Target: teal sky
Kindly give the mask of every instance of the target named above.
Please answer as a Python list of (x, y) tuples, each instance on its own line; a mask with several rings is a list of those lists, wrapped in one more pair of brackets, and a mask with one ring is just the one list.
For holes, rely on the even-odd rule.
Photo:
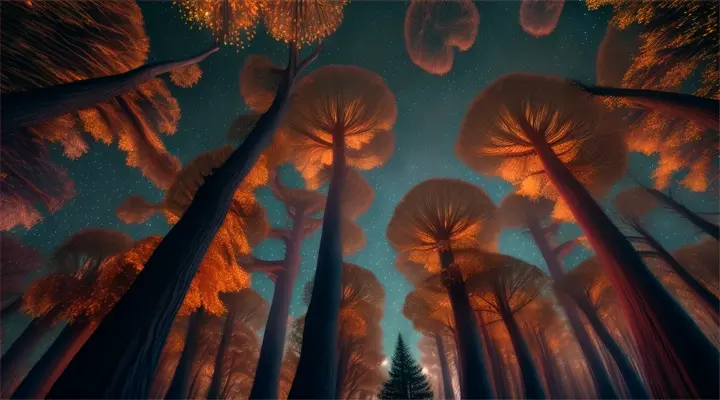
[[(608, 9), (589, 12), (583, 2), (567, 2), (556, 30), (551, 35), (537, 39), (525, 33), (518, 23), (520, 1), (477, 2), (480, 18), (479, 33), (474, 47), (457, 55), (453, 70), (445, 76), (434, 76), (413, 65), (406, 52), (403, 37), (403, 23), (407, 3), (399, 1), (352, 2), (346, 9), (344, 21), (338, 31), (329, 39), (314, 67), (331, 64), (354, 64), (380, 74), (396, 97), (399, 114), (394, 130), (397, 138), (395, 152), (386, 166), (362, 173), (376, 191), (376, 199), (369, 211), (357, 219), (368, 237), (364, 250), (346, 259), (374, 272), (386, 288), (385, 316), (382, 322), (385, 354), (391, 356), (398, 332), (404, 334), (413, 348), (419, 336), (401, 313), (403, 300), (412, 287), (394, 268), (395, 253), (385, 239), (386, 227), (396, 204), (411, 187), (430, 177), (452, 177), (469, 181), (484, 188), (496, 204), (511, 191), (511, 186), (499, 179), (477, 175), (455, 157), (453, 147), (464, 115), (473, 98), (486, 86), (501, 75), (510, 72), (531, 72), (556, 75), (594, 83), (596, 50), (604, 35), (610, 13)], [(91, 227), (118, 229), (138, 239), (151, 234), (165, 234), (169, 228), (163, 217), (157, 216), (144, 225), (125, 225), (115, 217), (114, 210), (127, 195), (139, 194), (150, 200), (159, 201), (163, 195), (135, 169), (124, 166), (124, 154), (115, 147), (92, 143), (88, 154), (76, 161), (65, 160), (57, 148), (53, 155), (69, 172), (76, 185), (77, 195), (67, 206), (30, 230), (15, 229), (11, 233), (47, 254), (72, 233)], [(247, 111), (239, 93), (238, 76), (245, 57), (251, 54), (267, 54), (279, 65), (285, 64), (286, 48), (268, 37), (262, 29), (246, 49), (224, 48), (201, 64), (204, 74), (198, 85), (188, 90), (169, 85), (180, 103), (182, 116), (177, 133), (164, 139), (167, 148), (185, 163), (201, 153), (225, 144), (227, 128), (234, 117)], [(204, 50), (211, 42), (210, 33), (188, 26), (171, 2), (141, 2), (151, 46), (150, 61), (184, 57)], [(694, 241), (693, 230), (681, 220), (655, 212), (651, 217), (652, 229), (669, 248), (673, 249)], [(319, 231), (303, 244), (303, 260), (291, 312), (296, 317), (305, 312), (300, 289), (313, 276), (320, 235)], [(545, 268), (540, 256), (526, 235), (520, 231), (504, 231), (500, 241), (500, 251), (519, 257)], [(717, 210), (717, 196), (705, 194), (695, 194), (680, 190), (675, 194), (697, 212)], [(647, 185), (656, 159), (633, 154), (630, 158), (630, 171)], [(272, 223), (281, 224), (285, 215), (282, 205), (264, 188), (257, 191)], [(255, 256), (268, 259), (282, 258), (281, 243), (267, 241), (256, 249)], [(273, 288), (271, 282), (260, 276), (253, 278), (253, 286), (269, 301)], [(7, 340), (18, 334), (24, 320), (19, 319), (6, 326)], [(588, 256), (588, 250), (570, 253), (568, 265), (572, 266)], [(300, 184), (299, 176), (288, 167), (283, 173), (291, 183)], [(579, 235), (578, 227), (568, 225), (563, 228), (563, 235), (569, 237)], [(613, 193), (631, 183), (626, 179), (618, 184)]]

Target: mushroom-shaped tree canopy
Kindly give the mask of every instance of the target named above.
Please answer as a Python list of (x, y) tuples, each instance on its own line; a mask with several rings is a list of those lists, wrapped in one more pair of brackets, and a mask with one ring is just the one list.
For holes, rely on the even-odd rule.
[(245, 102), (253, 112), (261, 113), (267, 111), (272, 103), (283, 76), (283, 69), (274, 65), (268, 57), (260, 55), (250, 55), (245, 58), (243, 66), (240, 72), (240, 92)]
[(498, 207), (497, 215), (503, 227), (516, 228), (524, 228), (533, 223), (538, 223), (542, 221), (551, 214), (554, 206), (552, 201), (543, 197), (533, 199), (516, 193), (512, 193), (504, 198)]
[(540, 37), (548, 35), (554, 31), (557, 25), (566, 0), (523, 0), (520, 9), (520, 16), (519, 18), (520, 24), (524, 31), (536, 37)]
[(342, 22), (344, 8), (348, 1), (344, 0), (263, 0), (263, 7), (264, 22), (271, 36), (277, 40), (287, 42), (294, 42), (297, 46), (301, 46), (318, 42), (330, 35), (339, 27)]
[(490, 221), (496, 209), (488, 195), (480, 188), (467, 182), (454, 179), (431, 179), (420, 183), (411, 189), (398, 204), (388, 225), (387, 236), (391, 245), (397, 250), (408, 254), (411, 261), (424, 264), (430, 272), (440, 272), (439, 250), (447, 249), (458, 249), (484, 247), (489, 248), (494, 246), (495, 237), (498, 233), (497, 226)]
[(596, 84), (604, 86), (621, 86), (626, 72), (632, 64), (633, 58), (640, 50), (641, 42), (640, 33), (638, 27), (630, 27), (623, 29), (619, 29), (612, 24), (609, 24), (603, 39), (598, 48), (596, 63)]
[(333, 147), (341, 144), (348, 149), (345, 155), (348, 164), (363, 169), (373, 169), (387, 160), (377, 160), (377, 155), (389, 152), (377, 143), (393, 144), (391, 130), (397, 118), (397, 109), (394, 96), (379, 75), (359, 67), (343, 65), (332, 65), (322, 67), (314, 71), (299, 83), (295, 90), (282, 132), (287, 134), (290, 145), (295, 153), (294, 163), (306, 179), (310, 179), (319, 173), (322, 168), (332, 164), (333, 156)]
[(407, 319), (411, 321), (414, 329), (423, 334), (428, 336), (439, 335), (446, 337), (453, 337), (455, 333), (455, 325), (449, 297), (443, 289), (440, 277), (436, 275), (418, 286), (405, 297), (402, 312)]
[(411, 284), (415, 286), (419, 285), (433, 274), (427, 271), (422, 263), (411, 261), (407, 253), (398, 253), (395, 262), (395, 267)]
[(601, 103), (584, 95), (581, 91), (559, 78), (525, 73), (512, 73), (500, 77), (475, 98), (464, 119), (455, 150), (462, 161), (479, 173), (498, 176), (518, 186), (518, 193), (534, 198), (542, 196), (557, 201), (552, 215), (557, 219), (571, 221), (573, 217), (551, 183), (546, 173), (546, 167), (538, 153), (539, 147), (550, 147), (560, 162), (566, 166), (578, 181), (596, 195), (602, 195), (618, 180), (623, 176), (626, 165), (626, 150), (619, 131), (621, 124)]
[(176, 2), (182, 9), (185, 19), (211, 31), (217, 42), (227, 45), (243, 46), (254, 37), (257, 24), (260, 22), (263, 0), (180, 0)]
[(413, 63), (425, 70), (436, 75), (443, 75), (450, 71), (453, 65), (455, 48), (460, 51), (466, 51), (473, 45), (476, 40), (480, 18), (477, 8), (471, 0), (413, 0), (410, 4), (405, 15), (404, 30), (405, 42), (407, 50)]

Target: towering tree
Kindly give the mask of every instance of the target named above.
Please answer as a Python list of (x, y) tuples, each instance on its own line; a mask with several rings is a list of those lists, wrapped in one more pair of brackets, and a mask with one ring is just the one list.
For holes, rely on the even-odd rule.
[(389, 373), (390, 377), (383, 385), (377, 397), (381, 399), (432, 399), (433, 397), (431, 386), (419, 365), (413, 358), (408, 347), (404, 342), (401, 335), (399, 334)]

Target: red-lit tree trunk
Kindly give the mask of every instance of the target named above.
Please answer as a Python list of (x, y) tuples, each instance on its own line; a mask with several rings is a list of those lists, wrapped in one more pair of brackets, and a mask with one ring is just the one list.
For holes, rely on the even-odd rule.
[(346, 171), (345, 148), (345, 135), (341, 132), (333, 135), (333, 153), (332, 174), (324, 213), (321, 238), (311, 300), (307, 310), (300, 356), (296, 373), (289, 394), (289, 399), (326, 398), (333, 398), (336, 390), (338, 324), (341, 301), (343, 257), (342, 252), (341, 217), (342, 210), (341, 203)]
[(219, 47), (213, 47), (198, 55), (181, 61), (170, 61), (143, 65), (135, 69), (119, 74), (77, 81), (59, 85), (19, 92), (5, 93), (1, 95), (1, 101), (3, 105), (2, 116), (2, 126), (3, 132), (10, 132), (47, 121), (56, 117), (81, 110), (111, 99), (133, 89), (142, 84), (160, 75), (183, 67), (201, 62), (211, 54), (219, 50)]
[(9, 398), (16, 389), (20, 383), (20, 379), (30, 355), (36, 348), (45, 335), (51, 328), (55, 320), (59, 317), (61, 309), (56, 306), (51, 309), (46, 315), (35, 318), (30, 322), (20, 335), (10, 346), (0, 359), (0, 386), (2, 393), (2, 398)]
[(644, 89), (634, 89), (599, 86), (588, 86), (577, 83), (586, 92), (596, 96), (620, 98), (627, 100), (635, 107), (649, 109), (666, 115), (690, 120), (707, 129), (717, 131), (720, 124), (720, 101), (710, 98), (706, 98), (687, 94)]
[(479, 323), (480, 331), (484, 344), (485, 350), (488, 355), (490, 363), (492, 380), (495, 392), (496, 398), (501, 399), (509, 397), (509, 392), (506, 383), (506, 374), (504, 370), (503, 360), (487, 328), (487, 324), (481, 313), (477, 313), (477, 319)]
[(304, 210), (296, 210), (291, 231), (287, 242), (283, 270), (277, 275), (273, 296), (263, 337), (255, 375), (249, 398), (254, 399), (277, 399), (278, 385), (280, 377), (285, 340), (293, 290), (299, 271), (299, 265), (301, 261), (300, 249), (302, 244), (304, 223), (306, 218)]
[(228, 347), (233, 331), (235, 316), (235, 311), (234, 307), (229, 307), (224, 323), (222, 335), (218, 348), (215, 360), (214, 368), (210, 386), (208, 390), (207, 399), (219, 399), (223, 378), (225, 376), (223, 366)]
[(184, 399), (188, 397), (193, 361), (197, 353), (200, 330), (201, 330), (204, 322), (205, 310), (201, 307), (191, 315), (190, 318), (184, 347), (170, 385), (165, 397), (167, 399)]
[(550, 146), (541, 135), (530, 135), (534, 147), (548, 177), (573, 214), (578, 224), (582, 228), (614, 287), (642, 359), (650, 390), (654, 397), (669, 398), (684, 398), (691, 397), (718, 398), (720, 394), (716, 381), (720, 368), (718, 351), (679, 304), (673, 299), (648, 268), (628, 240), (604, 213), (592, 197), (554, 153)]
[(544, 331), (540, 331), (536, 336), (544, 373), (548, 388), (548, 394), (550, 398), (555, 399), (565, 398), (566, 396), (563, 392), (561, 383), (559, 380), (559, 373), (557, 364), (553, 355), (547, 344), (547, 339)]
[(209, 175), (198, 189), (189, 207), (160, 243), (133, 284), (111, 311), (69, 365), (50, 391), (48, 398), (147, 398), (160, 355), (174, 319), (211, 241), (225, 218), (234, 194), (271, 140), (286, 111), (296, 74), (316, 58), (320, 48), (301, 63), (297, 64), (297, 52), (291, 43), (290, 61), (271, 106), (260, 118), (248, 136), (223, 164)]
[(487, 369), (485, 365), (484, 355), (477, 324), (469, 299), (465, 283), (458, 266), (455, 262), (453, 253), (450, 247), (440, 248), (439, 253), (442, 269), (442, 282), (447, 291), (450, 300), (455, 326), (457, 357), (456, 364), (460, 378), (460, 393), (461, 398), (479, 399), (492, 397), (492, 388), (488, 380)]
[(443, 391), (444, 399), (449, 399), (451, 400), (455, 398), (453, 390), (449, 367), (447, 360), (445, 349), (442, 337), (436, 333), (434, 337), (436, 344), (441, 371), (442, 381), (441, 380)]
[(717, 225), (707, 220), (698, 214), (689, 209), (671, 197), (659, 190), (648, 188), (644, 188), (659, 201), (672, 209), (707, 234), (718, 240), (720, 239), (720, 227)]
[(60, 375), (72, 358), (97, 327), (97, 323), (84, 320), (79, 320), (67, 325), (60, 334), (32, 368), (12, 395), (11, 399), (35, 399), (44, 398), (54, 382)]
[[(619, 397), (614, 388), (609, 374), (602, 362), (601, 357), (588, 334), (577, 310), (565, 292), (554, 286), (554, 292), (560, 303), (567, 317), (574, 335), (578, 341), (591, 373), (598, 397), (606, 399)], [(560, 261), (548, 241), (547, 237), (539, 223), (536, 219), (531, 215), (528, 219), (528, 228), (545, 261), (553, 281), (562, 283), (565, 274)], [(648, 398), (646, 391), (642, 398)]]
[(498, 305), (499, 313), (508, 332), (515, 352), (522, 377), (524, 392), (524, 397), (530, 399), (544, 399), (546, 395), (534, 364), (532, 358), (530, 351), (524, 339), (521, 331), (515, 319), (505, 296), (504, 290), (497, 286), (494, 294)]
[(197, 370), (193, 376), (192, 382), (188, 390), (188, 394), (185, 398), (192, 399), (202, 398), (204, 396), (199, 396), (197, 392), (199, 391), (199, 379), (201, 375), (202, 371), (202, 366), (199, 366)]

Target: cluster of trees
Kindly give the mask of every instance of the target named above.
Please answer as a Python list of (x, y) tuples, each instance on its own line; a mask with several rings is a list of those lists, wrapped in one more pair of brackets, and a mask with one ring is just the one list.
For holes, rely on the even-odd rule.
[[(73, 196), (73, 184), (48, 155), (47, 144), (58, 143), (72, 159), (88, 152), (86, 139), (118, 144), (128, 163), (166, 193), (160, 204), (130, 195), (116, 211), (125, 223), (144, 223), (155, 214), (163, 214), (172, 227), (167, 235), (133, 239), (117, 231), (93, 228), (77, 232), (55, 249), (49, 261), (8, 235), (2, 239), (2, 319), (24, 312), (33, 318), (0, 359), (3, 398), (237, 398), (371, 398), (383, 382), (380, 320), (384, 310), (384, 288), (371, 272), (342, 259), (365, 246), (365, 233), (355, 221), (374, 202), (374, 191), (359, 171), (380, 167), (392, 156), (397, 108), (393, 94), (378, 74), (350, 64), (323, 66), (301, 76), (320, 54), (322, 44), (301, 59), (300, 47), (320, 42), (340, 26), (346, 1), (177, 1), (188, 20), (212, 30), (218, 43), (236, 45), (251, 39), (262, 22), (273, 38), (288, 44), (288, 65), (278, 68), (263, 56), (248, 56), (240, 74), (240, 92), (252, 113), (237, 116), (227, 131), (228, 140), (240, 143), (204, 152), (184, 166), (165, 149), (158, 134), (174, 134), (181, 113), (166, 84), (190, 88), (203, 76), (198, 63), (219, 50), (217, 46), (185, 60), (146, 64), (149, 45), (137, 3), (96, 1), (2, 2), (3, 42), (0, 230), (32, 225), (42, 219), (41, 206), (54, 213)], [(456, 179), (430, 179), (412, 188), (397, 206), (387, 229), (388, 242), (399, 252), (396, 266), (414, 286), (402, 311), (424, 337), (421, 343), (424, 364), (442, 398), (573, 397), (718, 398), (718, 226), (663, 192), (674, 172), (690, 167), (681, 184), (694, 191), (708, 191), (717, 156), (718, 125), (717, 8), (703, 2), (642, 3), (624, 0), (587, 0), (590, 8), (611, 3), (616, 14), (598, 53), (598, 85), (589, 86), (556, 77), (517, 73), (502, 76), (479, 94), (466, 113), (456, 145), (457, 156), (475, 172), (508, 180), (518, 189), (496, 206), (482, 188)], [(479, 12), (472, 2), (414, 0), (408, 8), (404, 35), (412, 62), (434, 74), (445, 74), (453, 66), (453, 47), (467, 51), (478, 36)], [(708, 238), (674, 252), (665, 249), (647, 226), (647, 214), (662, 206), (673, 210)], [(639, 185), (614, 197), (615, 214), (607, 212), (599, 203), (625, 174), (628, 150), (660, 155), (653, 189)], [(290, 323), (290, 303), (299, 273), (302, 241), (318, 229), (322, 231), (314, 279), (304, 288), (307, 313)], [(528, 231), (547, 265), (547, 271), (496, 250), (501, 229), (519, 227)], [(520, 10), (522, 28), (537, 37), (551, 33), (562, 11), (563, 1), (524, 2)], [(283, 224), (272, 226), (253, 191), (266, 184), (287, 209)], [(253, 258), (252, 249), (265, 239), (282, 240), (286, 254), (280, 261)], [(251, 273), (265, 273), (276, 285), (269, 306), (250, 286)], [(562, 264), (566, 254), (578, 244), (591, 247), (596, 255), (570, 271)], [(293, 164), (305, 180), (305, 188), (287, 187), (277, 169), (283, 164)], [(586, 236), (558, 244), (557, 233), (561, 222), (576, 222)], [(702, 67), (702, 86), (694, 96), (672, 92)], [(416, 367), (392, 371), (383, 396), (391, 396), (398, 379), (417, 374)], [(65, 325), (37, 361), (32, 356), (57, 323)], [(418, 383), (418, 397), (428, 397), (430, 389)], [(399, 358), (408, 359), (399, 340)]]

